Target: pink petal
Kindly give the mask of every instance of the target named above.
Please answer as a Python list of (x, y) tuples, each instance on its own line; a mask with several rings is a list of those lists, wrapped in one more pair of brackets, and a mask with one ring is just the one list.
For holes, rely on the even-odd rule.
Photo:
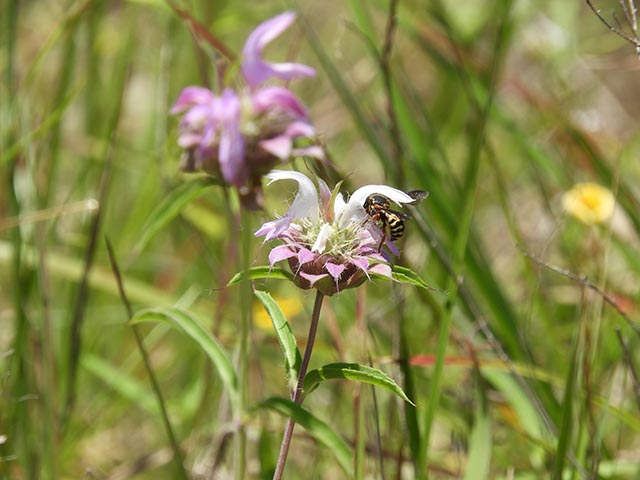
[(248, 168), (244, 161), (245, 145), (244, 139), (240, 131), (240, 123), (241, 107), (240, 100), (235, 93), (230, 89), (225, 89), (221, 97), (221, 105), (220, 120), (222, 129), (220, 137), (219, 154), (219, 162), (222, 175), (226, 182), (239, 187), (245, 185), (248, 178)]
[(243, 58), (241, 67), (244, 78), (251, 87), (256, 87), (271, 77), (275, 77), (286, 80), (306, 76), (314, 76), (316, 71), (305, 65), (292, 63), (272, 64), (265, 62), (262, 58), (263, 48), (285, 30), (294, 22), (296, 17), (295, 13), (289, 11), (268, 20), (257, 26), (249, 36), (244, 46), (242, 54)]
[(367, 256), (371, 259), (377, 260), (386, 264), (387, 260), (384, 256), (377, 252), (376, 252), (369, 255)]
[(202, 139), (202, 135), (195, 133), (185, 133), (178, 136), (177, 142), (180, 147), (186, 149), (192, 148), (200, 143)]
[(172, 107), (170, 111), (171, 114), (177, 114), (195, 105), (205, 104), (211, 102), (215, 96), (211, 91), (205, 88), (196, 86), (190, 86), (183, 89), (179, 95), (175, 103)]
[(311, 146), (293, 149), (291, 153), (294, 157), (306, 156), (322, 160), (326, 158), (324, 152), (322, 148), (316, 145), (311, 145)]
[(322, 179), (318, 177), (317, 180), (320, 197), (323, 210), (327, 210), (330, 206), (329, 204), (332, 194), (332, 193), (328, 186)]
[(346, 266), (343, 264), (337, 264), (329, 262), (325, 263), (325, 267), (329, 274), (334, 278), (337, 283), (343, 271), (345, 270)]
[(390, 279), (394, 279), (392, 277), (392, 271), (391, 267), (387, 264), (385, 264), (379, 263), (381, 264), (376, 264), (369, 268), (369, 273), (373, 273), (387, 277)]
[(301, 265), (308, 263), (316, 259), (318, 255), (305, 248), (301, 248), (299, 252), (298, 253), (298, 263)]
[(366, 258), (360, 257), (356, 257), (351, 260), (352, 265), (353, 264), (364, 272), (367, 273), (369, 269), (369, 260)]
[(309, 274), (301, 271), (299, 275), (310, 282), (310, 286), (312, 286), (318, 281), (329, 276), (328, 274), (321, 274), (317, 275), (313, 274)]
[(262, 148), (276, 157), (282, 160), (288, 159), (291, 155), (293, 143), (291, 138), (286, 135), (280, 135), (269, 139), (260, 141), (259, 144), (261, 148)]
[(276, 263), (289, 258), (296, 256), (296, 252), (291, 249), (289, 245), (279, 245), (271, 250), (269, 254), (269, 261), (272, 268)]
[(305, 107), (291, 91), (286, 88), (278, 86), (272, 86), (263, 88), (254, 93), (252, 97), (254, 113), (257, 115), (271, 110), (278, 109), (291, 113), (296, 117), (306, 119), (308, 116)]
[(256, 237), (265, 235), (265, 242), (278, 237), (285, 231), (289, 228), (291, 222), (291, 218), (287, 216), (282, 217), (282, 218), (267, 222), (260, 227), (254, 234)]
[(316, 133), (312, 125), (308, 123), (301, 121), (295, 121), (288, 126), (285, 131), (286, 134), (293, 138), (301, 137), (314, 138)]

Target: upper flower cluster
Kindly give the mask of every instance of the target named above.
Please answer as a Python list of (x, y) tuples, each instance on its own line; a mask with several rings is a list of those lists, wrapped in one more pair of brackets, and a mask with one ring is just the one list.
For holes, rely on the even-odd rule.
[[(400, 190), (384, 185), (367, 185), (356, 190), (346, 202), (338, 191), (339, 185), (332, 192), (322, 180), (318, 179), (318, 190), (310, 179), (301, 173), (292, 171), (273, 171), (265, 176), (273, 182), (280, 180), (295, 180), (298, 184), (298, 191), (286, 214), (282, 217), (266, 223), (256, 232), (255, 236), (264, 236), (266, 241), (277, 238), (284, 243), (272, 249), (269, 255), (270, 265), (286, 259), (295, 275), (294, 279), (301, 288), (316, 288), (326, 295), (331, 295), (343, 289), (358, 286), (372, 274), (384, 275), (391, 278), (391, 268), (385, 255), (379, 251), (379, 244), (385, 234), (376, 223), (371, 221), (362, 205), (371, 194), (382, 194), (398, 204), (413, 203), (415, 199)], [(395, 245), (388, 239), (384, 238), (391, 253), (398, 254)]]
[(295, 140), (299, 138), (315, 138), (315, 131), (309, 120), (305, 107), (291, 91), (282, 86), (263, 86), (264, 82), (273, 78), (288, 80), (316, 75), (314, 69), (305, 65), (294, 63), (270, 63), (263, 60), (262, 55), (265, 46), (290, 26), (296, 18), (294, 12), (286, 12), (261, 24), (249, 35), (242, 52), (241, 73), (248, 87), (238, 92), (226, 87), (219, 96), (206, 88), (194, 86), (183, 89), (171, 110), (172, 114), (182, 114), (178, 144), (185, 149), (182, 168), (187, 171), (201, 169), (219, 175), (226, 183), (237, 187), (246, 206), (259, 207), (261, 203), (260, 176), (268, 172), (278, 161), (284, 161), (295, 155), (322, 156), (321, 148), (311, 145), (296, 149)]

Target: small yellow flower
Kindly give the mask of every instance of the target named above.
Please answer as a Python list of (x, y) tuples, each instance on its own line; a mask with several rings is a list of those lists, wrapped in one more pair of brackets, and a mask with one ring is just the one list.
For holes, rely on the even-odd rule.
[[(290, 321), (292, 317), (297, 315), (302, 311), (304, 307), (301, 301), (297, 296), (284, 298), (282, 297), (274, 297), (280, 307), (285, 317)], [(253, 319), (254, 323), (259, 329), (267, 331), (273, 330), (273, 325), (268, 314), (260, 302), (254, 302), (253, 307)]]
[(589, 182), (577, 184), (563, 195), (562, 200), (563, 209), (569, 214), (573, 216), (585, 224), (590, 225), (607, 221), (611, 216), (613, 212), (615, 204), (614, 196), (610, 190), (595, 183)]

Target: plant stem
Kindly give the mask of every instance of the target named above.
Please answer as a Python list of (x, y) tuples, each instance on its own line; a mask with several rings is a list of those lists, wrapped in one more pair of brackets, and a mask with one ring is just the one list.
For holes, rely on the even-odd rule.
[[(302, 404), (302, 388), (312, 351), (315, 339), (321, 309), (324, 296), (320, 291), (317, 291), (309, 330), (307, 342), (298, 377), (295, 391), (293, 392), (292, 401), (297, 404)], [(291, 440), (295, 424), (294, 418), (290, 418), (287, 423), (284, 434), (276, 467), (273, 478), (273, 480), (280, 480), (283, 474)]]
[[(237, 428), (235, 439), (236, 446), (235, 451), (235, 479), (240, 480), (245, 479), (246, 455), (246, 431), (243, 418), (247, 403), (248, 393), (249, 337), (249, 332), (251, 321), (252, 285), (250, 281), (246, 281), (241, 284), (240, 296), (241, 306), (241, 329), (238, 355), (239, 385), (239, 403), (235, 411), (235, 420)], [(251, 265), (251, 248), (252, 238), (251, 219), (248, 211), (241, 208), (240, 212), (241, 244), (241, 271), (247, 272)]]

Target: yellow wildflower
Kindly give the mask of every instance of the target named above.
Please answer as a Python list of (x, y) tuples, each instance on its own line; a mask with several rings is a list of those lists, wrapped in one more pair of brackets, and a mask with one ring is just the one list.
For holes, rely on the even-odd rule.
[[(296, 296), (290, 297), (274, 297), (286, 318), (290, 321), (295, 316), (299, 314), (303, 309), (303, 305), (300, 299)], [(267, 331), (273, 330), (273, 325), (268, 314), (260, 302), (254, 302), (253, 307), (253, 319), (254, 323), (259, 329)]]
[(595, 183), (589, 182), (577, 184), (563, 195), (562, 200), (563, 207), (566, 212), (585, 224), (590, 225), (607, 221), (611, 216), (613, 212), (615, 204), (615, 200), (612, 192), (608, 189)]

